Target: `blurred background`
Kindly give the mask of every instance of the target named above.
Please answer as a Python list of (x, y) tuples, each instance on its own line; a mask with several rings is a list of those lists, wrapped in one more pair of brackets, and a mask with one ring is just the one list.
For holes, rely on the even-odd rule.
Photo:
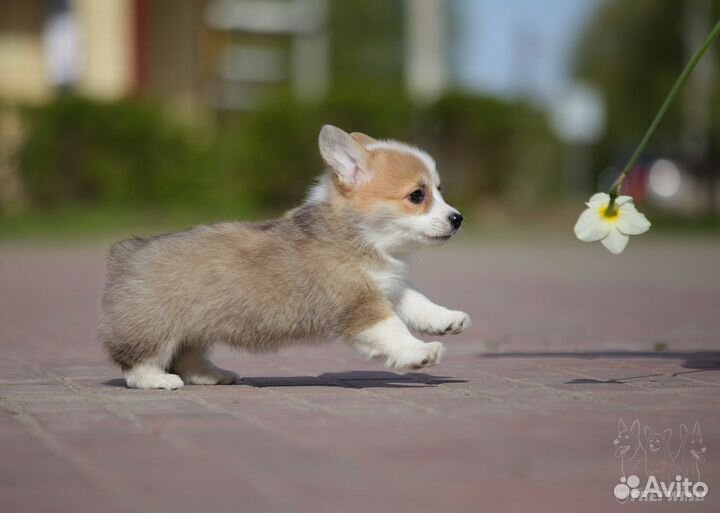
[[(175, 228), (222, 219), (271, 216), (299, 201), (322, 166), (316, 147), (317, 130), (326, 122), (377, 137), (409, 140), (436, 155), (449, 200), (463, 208), (474, 231), (514, 227), (558, 229), (567, 235), (589, 194), (608, 187), (635, 147), (678, 74), (720, 15), (720, 0), (382, 0), (3, 0), (0, 4), (0, 238), (113, 235)], [(688, 227), (717, 230), (720, 201), (720, 98), (718, 49), (710, 49), (626, 185), (658, 228)]]

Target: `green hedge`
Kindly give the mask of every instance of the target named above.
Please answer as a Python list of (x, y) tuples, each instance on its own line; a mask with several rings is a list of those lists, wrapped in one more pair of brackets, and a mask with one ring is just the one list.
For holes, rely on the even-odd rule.
[(20, 164), (21, 174), (31, 198), (36, 204), (49, 205), (72, 202), (144, 203), (171, 201), (184, 195), (198, 184), (197, 175), (191, 166), (197, 153), (186, 129), (171, 120), (155, 105), (129, 100), (111, 103), (104, 103), (78, 97), (61, 97), (46, 105), (25, 111), (26, 141), (20, 152)]
[(451, 93), (428, 107), (413, 105), (400, 91), (346, 91), (331, 95), (319, 104), (304, 104), (287, 97), (275, 98), (255, 112), (220, 116), (214, 128), (185, 126), (156, 105), (136, 100), (107, 103), (76, 97), (61, 97), (46, 105), (25, 111), (26, 141), (20, 152), (20, 171), (30, 197), (35, 205), (90, 204), (135, 204), (242, 203), (247, 206), (266, 209), (283, 208), (298, 201), (322, 168), (316, 145), (319, 127), (328, 122), (351, 131), (361, 131), (376, 137), (407, 140), (427, 149), (437, 158), (448, 193), (467, 204), (497, 195), (531, 201), (556, 184), (557, 148), (540, 113), (524, 105)]

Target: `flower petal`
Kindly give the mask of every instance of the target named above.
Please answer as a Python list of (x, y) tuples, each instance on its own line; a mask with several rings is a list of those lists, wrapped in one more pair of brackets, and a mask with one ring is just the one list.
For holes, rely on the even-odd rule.
[(605, 205), (609, 204), (610, 198), (607, 193), (597, 193), (590, 197), (587, 203), (586, 203), (588, 207), (595, 208)]
[(626, 204), (619, 208), (619, 215), (616, 224), (617, 229), (623, 233), (629, 235), (638, 235), (647, 232), (651, 226), (651, 224), (643, 213), (638, 212), (632, 204)]
[(601, 241), (604, 246), (610, 251), (614, 254), (620, 254), (625, 248), (628, 242), (629, 237), (613, 227), (605, 238)]
[(586, 209), (579, 217), (574, 228), (574, 232), (577, 238), (583, 241), (590, 242), (602, 239), (608, 235), (611, 225), (603, 220), (595, 209)]
[(622, 195), (617, 197), (615, 201), (615, 205), (619, 207), (628, 203), (632, 204), (634, 199), (630, 196), (626, 195)]

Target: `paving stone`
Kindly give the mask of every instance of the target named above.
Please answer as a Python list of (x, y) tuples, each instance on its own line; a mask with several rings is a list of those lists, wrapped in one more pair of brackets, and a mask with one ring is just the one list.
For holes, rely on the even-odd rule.
[[(458, 337), (443, 337), (449, 353), (439, 366), (418, 372), (396, 372), (362, 358), (342, 343), (288, 349), (272, 355), (248, 355), (219, 346), (214, 360), (243, 378), (233, 386), (189, 386), (174, 392), (128, 390), (94, 338), (105, 269), (103, 248), (1, 247), (0, 261), (0, 513), (153, 511), (256, 512), (509, 512), (718, 511), (720, 503), (720, 355), (720, 273), (714, 272), (720, 257), (720, 242), (703, 240), (676, 242), (647, 238), (618, 259), (599, 249), (567, 241), (554, 246), (512, 242), (451, 247), (430, 251), (412, 271), (411, 280), (433, 299), (470, 312), (475, 324)], [(700, 423), (707, 452), (701, 475), (711, 488), (707, 500), (693, 505), (618, 503), (611, 492), (621, 476), (613, 445), (619, 419), (661, 431), (671, 428), (670, 448), (678, 448), (680, 426)]]

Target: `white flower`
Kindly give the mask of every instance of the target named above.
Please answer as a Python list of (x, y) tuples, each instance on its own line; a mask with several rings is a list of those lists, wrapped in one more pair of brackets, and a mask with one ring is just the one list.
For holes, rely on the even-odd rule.
[(607, 193), (595, 193), (586, 204), (588, 208), (580, 216), (574, 228), (574, 232), (578, 239), (589, 242), (600, 240), (605, 247), (614, 254), (620, 254), (626, 246), (630, 235), (637, 235), (647, 232), (651, 225), (644, 214), (637, 211), (630, 196), (617, 196), (614, 205), (614, 212), (607, 213), (610, 197)]

